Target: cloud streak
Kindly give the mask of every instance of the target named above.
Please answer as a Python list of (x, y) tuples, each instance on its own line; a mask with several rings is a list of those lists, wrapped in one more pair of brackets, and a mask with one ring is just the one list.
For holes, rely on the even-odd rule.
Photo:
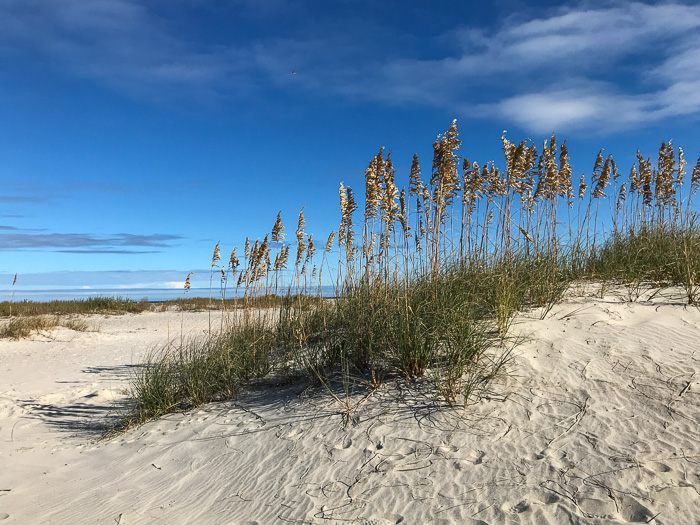
[[(70, 288), (83, 287), (87, 288), (100, 287), (120, 287), (143, 288), (153, 287), (170, 288), (181, 288), (188, 272), (169, 269), (162, 270), (142, 270), (78, 271), (61, 271), (19, 274), (17, 285), (23, 288), (35, 288), (57, 287)], [(14, 273), (0, 273), (0, 288), (9, 289), (13, 280)], [(195, 275), (201, 276), (202, 283), (208, 283), (209, 269), (195, 270)]]
[(92, 234), (76, 233), (51, 233), (45, 234), (23, 233), (0, 233), (0, 251), (25, 250), (48, 250), (73, 253), (90, 253), (94, 254), (103, 253), (137, 254), (161, 252), (125, 248), (169, 248), (173, 241), (181, 240), (182, 236), (166, 234), (138, 235), (122, 233), (110, 236), (100, 236)]

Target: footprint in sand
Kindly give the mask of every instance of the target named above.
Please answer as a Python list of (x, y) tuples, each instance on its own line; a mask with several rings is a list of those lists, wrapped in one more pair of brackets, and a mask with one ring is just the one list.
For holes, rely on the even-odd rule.
[(344, 450), (350, 448), (352, 445), (352, 440), (350, 437), (346, 437), (342, 442), (335, 445), (334, 448), (338, 450)]
[(517, 513), (522, 513), (528, 511), (531, 507), (530, 503), (526, 500), (521, 500), (521, 501), (509, 508), (510, 512)]
[(663, 473), (671, 471), (671, 467), (663, 463), (655, 462), (652, 463), (647, 466), (653, 471)]
[(335, 444), (331, 453), (334, 458), (336, 457), (341, 459), (344, 458), (352, 453), (351, 449), (353, 442), (350, 437), (346, 437), (343, 441)]
[(9, 514), (5, 513), (0, 513), (0, 520), (4, 520), (9, 518), (10, 516)]
[(453, 446), (442, 445), (435, 448), (435, 454), (448, 458), (453, 454), (459, 451), (459, 447)]
[(620, 509), (620, 513), (625, 521), (631, 523), (649, 523), (650, 519), (654, 516), (653, 512), (633, 498), (625, 495), (622, 499), (622, 504)]
[(485, 458), (486, 454), (485, 452), (479, 450), (474, 452), (470, 455), (470, 458), (474, 465), (479, 465), (483, 463), (483, 459)]

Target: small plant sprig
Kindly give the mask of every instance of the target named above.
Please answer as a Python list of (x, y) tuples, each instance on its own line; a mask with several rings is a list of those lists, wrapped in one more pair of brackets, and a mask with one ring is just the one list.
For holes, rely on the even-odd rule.
[(12, 284), (12, 291), (10, 305), (10, 312), (9, 316), (11, 319), (12, 315), (12, 307), (14, 300), (15, 290), (15, 286), (18, 278), (16, 273), (14, 277)]

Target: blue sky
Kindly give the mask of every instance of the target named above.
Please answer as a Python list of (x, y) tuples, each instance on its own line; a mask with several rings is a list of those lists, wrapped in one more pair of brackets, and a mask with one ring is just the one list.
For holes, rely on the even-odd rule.
[(446, 2), (335, 0), (2, 0), (0, 12), (0, 291), (9, 289), (15, 273), (19, 274), (17, 289), (57, 287), (178, 287), (190, 270), (206, 285), (213, 246), (220, 240), (224, 254), (247, 237), (264, 237), (280, 210), (288, 232), (294, 231), (299, 210), (304, 205), (308, 232), (323, 240), (338, 224), (338, 186), (341, 181), (362, 193), (364, 169), (382, 145), (391, 148), (398, 178), (405, 185), (413, 153), (418, 153), (426, 170), (432, 157), (432, 141), (457, 118), (465, 156), (480, 163), (501, 159), (501, 132), (516, 142), (530, 136), (538, 145), (553, 132), (567, 140), (575, 175), (589, 174), (599, 148), (614, 155), (623, 174), (629, 170), (637, 149), (653, 159), (663, 139), (683, 147), (691, 168), (700, 153), (700, 7), (694, 2), (524, 2), (516, 0)]

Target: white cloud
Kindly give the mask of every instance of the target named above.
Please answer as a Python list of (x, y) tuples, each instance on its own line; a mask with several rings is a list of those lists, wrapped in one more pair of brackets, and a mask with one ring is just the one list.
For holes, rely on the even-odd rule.
[(181, 280), (183, 281), (175, 281), (167, 282), (163, 283), (163, 288), (174, 289), (184, 289), (185, 281), (186, 280)]
[(496, 104), (480, 106), (476, 109), (477, 115), (495, 114), (516, 122), (521, 126), (545, 134), (595, 125), (605, 127), (605, 131), (615, 131), (627, 127), (632, 123), (648, 121), (658, 110), (657, 105), (646, 96), (628, 97), (605, 93), (596, 88), (590, 89), (576, 89), (527, 94), (510, 97)]

